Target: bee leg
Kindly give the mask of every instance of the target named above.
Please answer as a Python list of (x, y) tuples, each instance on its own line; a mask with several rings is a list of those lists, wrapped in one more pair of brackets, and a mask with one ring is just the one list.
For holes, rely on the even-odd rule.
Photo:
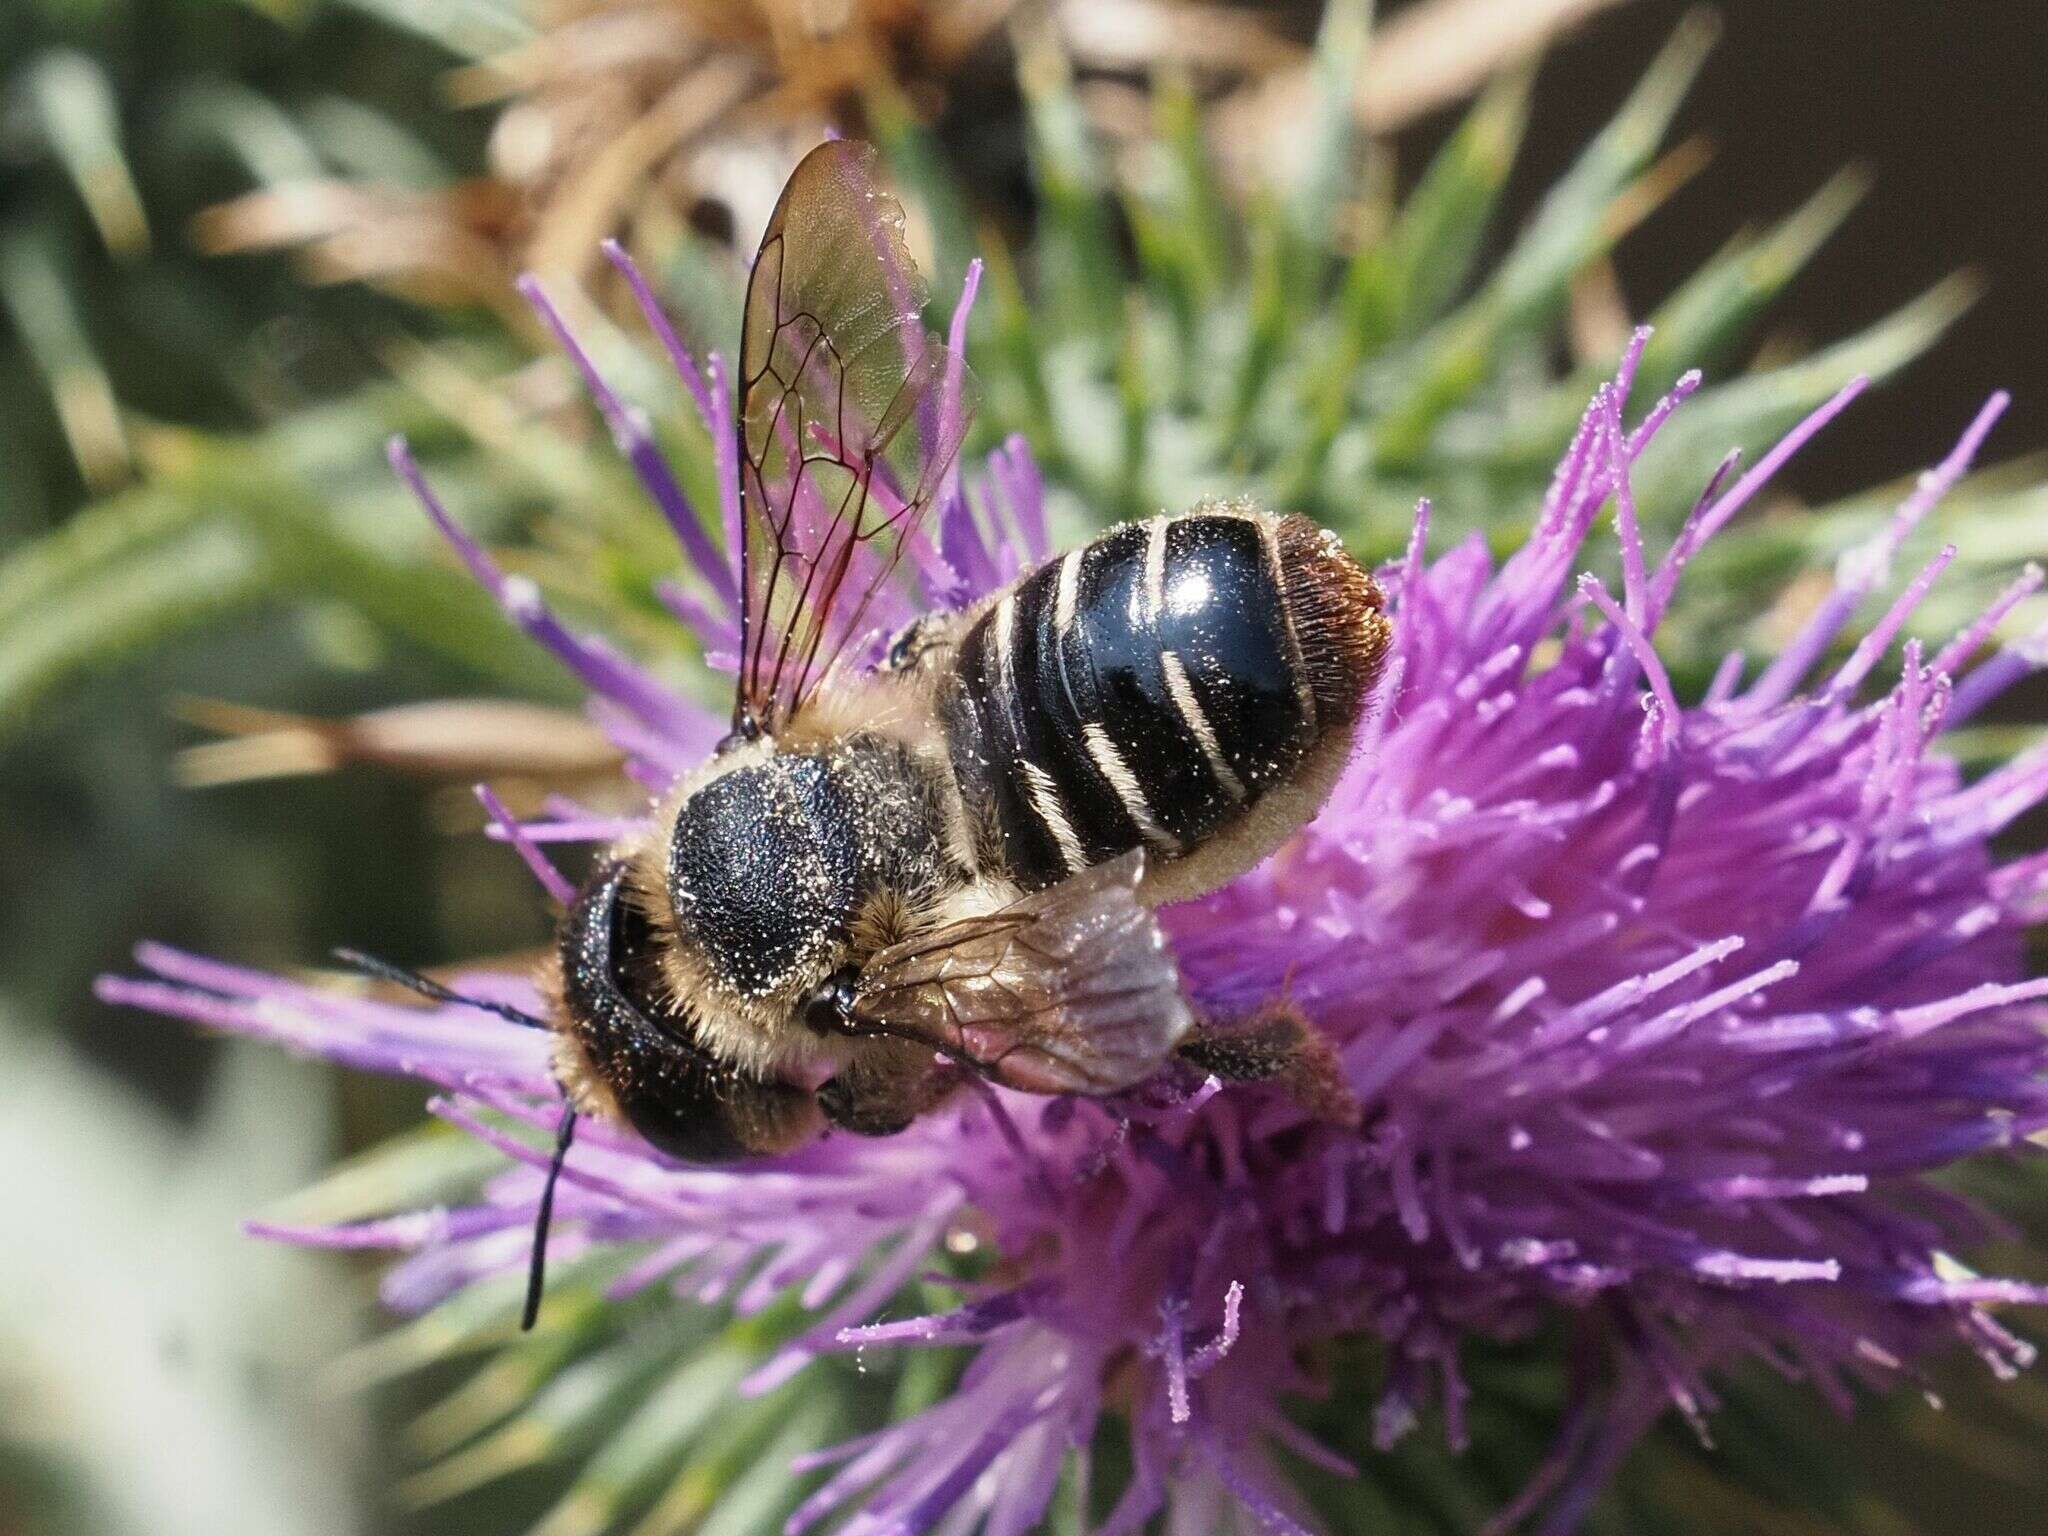
[(903, 1130), (920, 1115), (933, 1108), (960, 1086), (963, 1076), (958, 1068), (931, 1065), (929, 1051), (890, 1052), (894, 1059), (880, 1065), (858, 1061), (820, 1086), (816, 1100), (828, 1124), (860, 1136), (891, 1136)]
[(900, 1103), (891, 1095), (864, 1091), (843, 1075), (828, 1080), (818, 1089), (818, 1103), (828, 1124), (857, 1135), (879, 1137), (894, 1135), (906, 1128), (916, 1118), (916, 1111)]
[(1285, 1089), (1316, 1118), (1354, 1127), (1362, 1121), (1362, 1107), (1346, 1082), (1332, 1043), (1289, 1003), (1277, 1001), (1240, 1024), (1198, 1023), (1176, 1048), (1176, 1055), (1190, 1067), (1228, 1082), (1270, 1082)]

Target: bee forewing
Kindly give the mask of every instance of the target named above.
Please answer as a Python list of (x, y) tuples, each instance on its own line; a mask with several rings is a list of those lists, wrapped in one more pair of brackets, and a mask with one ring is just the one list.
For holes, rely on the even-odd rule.
[(743, 324), (737, 426), (742, 467), (744, 606), (740, 709), (772, 733), (811, 693), (842, 651), (866, 632), (869, 609), (919, 531), (970, 422), (976, 390), (963, 361), (923, 328), (920, 315), (928, 292), (905, 243), (902, 208), (879, 184), (872, 146), (833, 140), (810, 152), (794, 171), (767, 227), (748, 288)]

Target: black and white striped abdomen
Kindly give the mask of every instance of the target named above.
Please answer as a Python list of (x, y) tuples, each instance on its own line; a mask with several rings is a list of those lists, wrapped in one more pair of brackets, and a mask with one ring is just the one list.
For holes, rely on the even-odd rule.
[(954, 772), (990, 862), (1030, 890), (1143, 844), (1156, 858), (1181, 858), (1261, 805), (1336, 731), (1349, 736), (1386, 645), (1377, 589), (1334, 540), (1300, 517), (1279, 517), (1233, 506), (1122, 526), (1026, 575), (982, 613), (963, 635), (941, 700)]

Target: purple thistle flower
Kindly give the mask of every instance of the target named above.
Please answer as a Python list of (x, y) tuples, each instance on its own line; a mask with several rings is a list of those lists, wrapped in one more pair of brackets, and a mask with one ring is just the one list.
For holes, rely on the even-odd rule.
[[(743, 1385), (765, 1392), (829, 1351), (965, 1346), (973, 1358), (949, 1397), (805, 1464), (830, 1471), (788, 1525), (870, 1535), (1034, 1529), (1062, 1472), (1113, 1414), (1127, 1424), (1132, 1470), (1101, 1536), (1129, 1534), (1169, 1507), (1177, 1529), (1210, 1529), (1233, 1502), (1276, 1532), (1313, 1524), (1275, 1452), (1351, 1471), (1289, 1421), (1292, 1404), (1334, 1391), (1386, 1446), (1434, 1405), (1462, 1442), (1461, 1341), (1520, 1339), (1557, 1315), (1578, 1317), (1608, 1355), (1605, 1386), (1575, 1403), (1550, 1461), (1500, 1521), (1568, 1531), (1641, 1431), (1669, 1407), (1702, 1423), (1717, 1369), (1750, 1355), (1799, 1374), (1832, 1402), (1907, 1379), (1930, 1348), (1961, 1341), (2003, 1374), (2032, 1353), (1992, 1315), (1999, 1304), (2048, 1302), (2048, 1288), (1976, 1277), (1949, 1254), (1995, 1231), (1989, 1217), (1925, 1177), (1978, 1152), (2022, 1150), (2048, 1123), (2048, 981), (2025, 979), (2021, 936), (2048, 908), (2048, 854), (2001, 861), (1990, 840), (2048, 793), (2048, 748), (1967, 784), (1938, 740), (2035, 661), (2029, 646), (1966, 667), (2037, 572), (1931, 662), (1910, 642), (1888, 692), (1867, 687), (1938, 559), (1831, 673), (1818, 670), (1912, 528), (1960, 476), (2005, 402), (1996, 399), (1875, 543), (1850, 558), (1804, 633), (1752, 680), (1731, 656), (1697, 705), (1681, 704), (1653, 644), (1686, 562), (1855, 391), (1846, 391), (1740, 480), (1724, 465), (1659, 563), (1643, 549), (1629, 469), (1697, 380), (1628, 423), (1641, 337), (1588, 409), (1525, 546), (1497, 568), (1477, 537), (1431, 558), (1425, 505), (1406, 559), (1385, 571), (1397, 640), (1360, 753), (1321, 816), (1265, 866), (1163, 916), (1192, 999), (1226, 1017), (1287, 997), (1322, 1029), (1366, 1115), (1357, 1130), (1317, 1119), (1277, 1088), (1157, 1086), (1112, 1100), (1040, 1099), (987, 1089), (889, 1139), (829, 1138), (779, 1160), (711, 1169), (674, 1165), (623, 1130), (592, 1121), (565, 1165), (552, 1247), (558, 1258), (615, 1246), (634, 1254), (611, 1294), (657, 1286), (749, 1314), (793, 1293), (808, 1319)], [(434, 1111), (503, 1150), (512, 1166), (475, 1206), (272, 1236), (409, 1253), (383, 1282), (391, 1306), (417, 1311), (522, 1265), (547, 1153), (505, 1125), (551, 1130), (558, 1110), (545, 1039), (469, 1006), (394, 1007), (147, 946), (144, 979), (106, 979), (104, 997), (438, 1086)], [(654, 792), (704, 756), (725, 726), (598, 640), (573, 633), (446, 516), (399, 444), (392, 457), (477, 578), (590, 686), (593, 709)], [(1014, 439), (947, 488), (916, 569), (927, 601), (963, 604), (1047, 557), (1044, 492), (1027, 448)], [(685, 552), (687, 581), (665, 594), (715, 658), (734, 654), (733, 574), (632, 411), (610, 394), (537, 294)], [(522, 828), (489, 799), (494, 827), (559, 895), (546, 844), (611, 839), (626, 828), (573, 810)], [(939, 1315), (887, 1316), (907, 1285), (971, 1246), (1006, 1260)], [(698, 373), (629, 263), (623, 265), (717, 444), (731, 441), (731, 408), (717, 357)], [(1347, 1335), (1377, 1339), (1388, 1365), (1379, 1395), (1310, 1372), (1311, 1346)], [(1579, 570), (1600, 509), (1615, 506), (1620, 592)], [(478, 975), (463, 982), (480, 999), (540, 1008), (524, 978)], [(731, 454), (719, 464), (726, 551), (737, 519)], [(881, 634), (917, 611), (908, 594), (873, 616)]]

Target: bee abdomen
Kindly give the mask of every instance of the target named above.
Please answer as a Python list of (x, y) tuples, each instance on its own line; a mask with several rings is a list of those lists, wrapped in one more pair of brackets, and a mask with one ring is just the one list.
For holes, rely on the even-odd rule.
[(945, 722), (956, 777), (976, 821), (992, 832), (1003, 870), (1027, 888), (1038, 888), (1141, 844), (1168, 860), (1188, 852), (1285, 784), (1320, 743), (1354, 725), (1385, 650), (1387, 632), (1376, 587), (1333, 540), (1305, 520), (1235, 509), (1196, 512), (1121, 527), (1024, 577), (963, 635), (945, 700)]

